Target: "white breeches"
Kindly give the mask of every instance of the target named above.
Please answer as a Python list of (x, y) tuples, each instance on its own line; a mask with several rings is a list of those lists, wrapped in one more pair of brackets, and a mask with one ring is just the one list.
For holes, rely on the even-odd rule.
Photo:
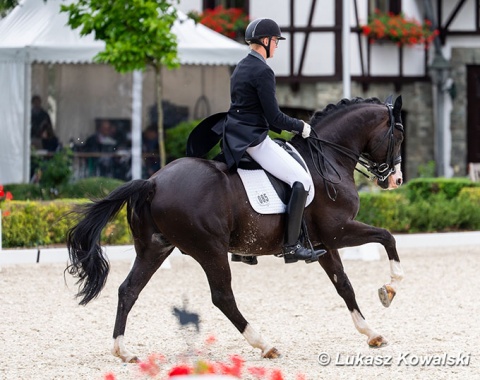
[(291, 186), (296, 182), (301, 182), (303, 185), (305, 190), (308, 191), (313, 187), (313, 183), (311, 177), (295, 159), (282, 148), (267, 136), (265, 140), (256, 146), (247, 148), (247, 152), (262, 168), (281, 180), (287, 183)]

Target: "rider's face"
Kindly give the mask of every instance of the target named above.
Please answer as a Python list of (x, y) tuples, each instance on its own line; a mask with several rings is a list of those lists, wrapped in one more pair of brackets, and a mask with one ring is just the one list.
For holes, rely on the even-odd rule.
[[(276, 37), (271, 37), (270, 49), (269, 54), (270, 52), (270, 57), (271, 59), (274, 55), (275, 51), (278, 46), (279, 39)], [(265, 38), (263, 41), (264, 45), (267, 46), (268, 46), (269, 38)]]

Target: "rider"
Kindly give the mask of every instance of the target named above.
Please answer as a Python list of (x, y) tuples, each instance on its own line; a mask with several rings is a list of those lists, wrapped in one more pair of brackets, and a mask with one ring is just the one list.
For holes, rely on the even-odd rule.
[(311, 126), (303, 121), (288, 116), (280, 111), (276, 98), (275, 83), (275, 74), (267, 64), (265, 59), (273, 57), (280, 40), (285, 40), (277, 23), (269, 18), (260, 18), (251, 22), (246, 28), (245, 39), (250, 47), (250, 52), (236, 67), (231, 77), (231, 104), (223, 128), (223, 150), (228, 169), (235, 169), (246, 151), (262, 168), (292, 187), (292, 192), (287, 208), (288, 217), (283, 251), (286, 262), (300, 260), (313, 261), (326, 252), (325, 250), (314, 250), (303, 247), (299, 239), (304, 210), (308, 193), (313, 187), (312, 179), (299, 163), (282, 148), (270, 139), (268, 135), (269, 129), (279, 133), (284, 130), (299, 134), (306, 138), (310, 137)]

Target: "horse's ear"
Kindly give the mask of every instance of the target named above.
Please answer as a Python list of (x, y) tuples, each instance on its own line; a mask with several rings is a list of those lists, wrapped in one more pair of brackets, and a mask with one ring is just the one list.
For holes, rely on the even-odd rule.
[(396, 121), (401, 123), (401, 117), (402, 101), (402, 97), (401, 95), (396, 98), (395, 103), (393, 109), (393, 115)]
[(403, 103), (402, 102), (402, 97), (401, 95), (396, 98), (393, 110), (394, 115), (396, 116), (400, 116), (400, 112), (402, 108)]
[(393, 95), (389, 95), (386, 99), (384, 103), (386, 105), (391, 105), (393, 100)]
[(401, 110), (403, 104), (402, 101), (402, 97), (401, 95), (397, 97), (395, 101), (394, 108), (395, 109)]

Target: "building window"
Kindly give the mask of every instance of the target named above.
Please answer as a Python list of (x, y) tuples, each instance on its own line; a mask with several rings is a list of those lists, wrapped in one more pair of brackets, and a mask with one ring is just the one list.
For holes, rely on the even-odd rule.
[(400, 14), (402, 9), (402, 1), (400, 0), (370, 0), (369, 3), (370, 9), (370, 13), (371, 13), (376, 9), (377, 9), (385, 13), (389, 13), (390, 12), (394, 14)]

